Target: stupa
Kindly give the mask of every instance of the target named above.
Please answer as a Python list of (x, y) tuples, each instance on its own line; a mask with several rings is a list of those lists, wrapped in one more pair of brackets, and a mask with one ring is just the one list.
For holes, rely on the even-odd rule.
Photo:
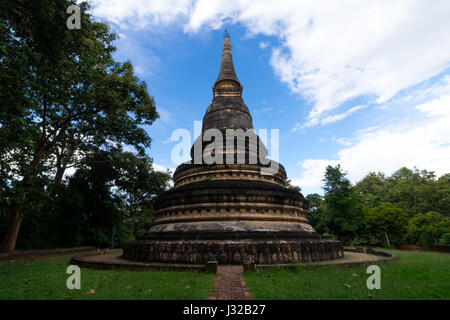
[[(279, 264), (337, 259), (344, 256), (342, 242), (323, 238), (309, 225), (306, 216), (307, 202), (300, 192), (286, 187), (286, 171), (282, 165), (267, 158), (267, 149), (253, 130), (252, 117), (242, 98), (243, 88), (236, 75), (232, 59), (230, 39), (227, 33), (223, 41), (222, 56), (219, 75), (213, 86), (213, 99), (203, 119), (202, 134), (195, 142), (191, 150), (192, 161), (179, 165), (174, 174), (174, 188), (160, 195), (155, 202), (155, 220), (145, 236), (125, 244), (122, 258), (135, 261), (174, 263), (203, 264), (212, 261), (222, 264), (241, 264), (245, 263), (268, 264)], [(227, 147), (226, 141), (236, 142), (239, 136), (236, 132), (246, 132), (245, 143)], [(214, 149), (206, 137), (216, 134)], [(212, 163), (203, 159), (207, 153), (218, 161)]]

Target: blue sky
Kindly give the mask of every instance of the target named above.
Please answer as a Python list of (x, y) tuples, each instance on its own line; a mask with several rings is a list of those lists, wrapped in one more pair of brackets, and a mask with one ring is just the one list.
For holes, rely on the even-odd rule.
[(302, 188), (303, 193), (321, 192), (323, 172), (326, 165), (340, 163), (349, 174), (349, 178), (355, 183), (371, 170), (390, 174), (401, 166), (432, 170), (439, 176), (450, 171), (450, 38), (449, 1), (437, 1), (432, 9), (423, 1), (380, 1), (376, 3), (360, 1), (329, 2), (327, 6), (318, 7), (311, 1), (265, 1), (261, 2), (231, 1), (196, 1), (96, 0), (93, 13), (98, 19), (108, 22), (119, 35), (116, 56), (118, 60), (131, 60), (139, 77), (147, 82), (150, 93), (154, 98), (161, 117), (147, 130), (154, 141), (148, 151), (157, 169), (174, 168), (179, 164), (171, 161), (171, 151), (176, 143), (169, 138), (175, 129), (184, 128), (193, 133), (194, 120), (201, 121), (212, 98), (212, 87), (219, 70), (224, 28), (230, 32), (236, 74), (244, 86), (243, 97), (252, 114), (255, 129), (280, 129), (279, 161), (285, 166), (289, 178)]

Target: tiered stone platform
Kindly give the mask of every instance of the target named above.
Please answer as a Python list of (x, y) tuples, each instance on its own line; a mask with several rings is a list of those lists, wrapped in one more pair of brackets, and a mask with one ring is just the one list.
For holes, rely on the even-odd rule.
[[(216, 272), (214, 266), (202, 264), (193, 264), (152, 262), (132, 261), (123, 259), (121, 250), (109, 252), (103, 254), (93, 253), (75, 255), (72, 259), (71, 263), (79, 266), (100, 269), (119, 269), (162, 270), (170, 270), (177, 271), (190, 270)], [(345, 251), (345, 256), (340, 259), (322, 261), (272, 264), (256, 264), (252, 267), (256, 269), (271, 268), (275, 267), (280, 268), (311, 267), (342, 266), (355, 266), (376, 263), (380, 263), (397, 259), (397, 255), (376, 251), (372, 251), (368, 253), (349, 251)]]

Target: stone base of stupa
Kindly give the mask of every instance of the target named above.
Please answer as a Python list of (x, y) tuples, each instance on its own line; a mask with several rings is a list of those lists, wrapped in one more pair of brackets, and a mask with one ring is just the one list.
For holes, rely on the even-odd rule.
[(224, 180), (196, 182), (180, 186), (161, 195), (156, 204), (156, 221), (144, 237), (128, 243), (124, 247), (123, 258), (128, 260), (150, 262), (204, 264), (209, 261), (216, 261), (220, 264), (241, 264), (245, 263), (270, 264), (321, 261), (343, 258), (343, 242), (322, 238), (307, 222), (304, 204), (304, 199), (300, 193), (275, 184), (259, 181)]
[(342, 243), (338, 241), (325, 239), (269, 240), (246, 239), (238, 240), (147, 240), (143, 239), (127, 243), (124, 248), (123, 258), (131, 261), (177, 263), (204, 264), (210, 261), (216, 261), (220, 264), (243, 264), (247, 262), (259, 264), (277, 264), (303, 262), (309, 262), (330, 260), (342, 258), (344, 254)]

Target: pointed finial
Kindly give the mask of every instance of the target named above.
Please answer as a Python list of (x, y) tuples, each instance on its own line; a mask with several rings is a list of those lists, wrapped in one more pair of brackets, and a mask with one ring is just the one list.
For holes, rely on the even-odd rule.
[(219, 75), (213, 87), (214, 97), (222, 95), (233, 96), (240, 96), (242, 92), (242, 86), (239, 81), (236, 75), (234, 68), (232, 57), (231, 49), (231, 45), (228, 32), (225, 28), (224, 33), (224, 37), (222, 49), (222, 56), (220, 68)]

